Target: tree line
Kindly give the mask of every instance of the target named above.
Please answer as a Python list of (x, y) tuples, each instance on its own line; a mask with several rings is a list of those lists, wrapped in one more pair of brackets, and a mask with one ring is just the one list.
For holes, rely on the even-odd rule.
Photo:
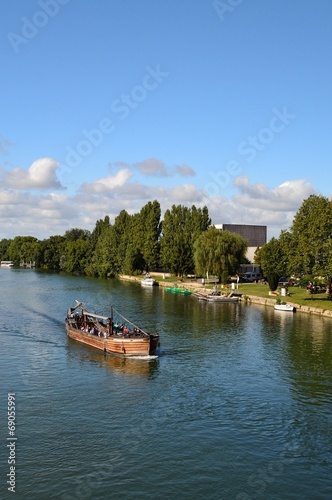
[[(138, 213), (131, 215), (123, 209), (111, 224), (109, 216), (97, 221), (92, 232), (77, 228), (66, 231), (64, 235), (55, 235), (41, 241), (32, 236), (18, 236), (13, 239), (0, 239), (0, 260), (12, 260), (16, 266), (23, 262), (34, 262), (37, 268), (102, 277), (114, 276), (120, 274), (137, 274), (159, 268), (178, 276), (183, 276), (193, 273), (204, 277), (208, 273), (217, 275), (224, 283), (230, 274), (238, 272), (241, 263), (246, 262), (245, 254), (249, 243), (236, 234), (219, 230), (212, 226), (207, 207), (200, 208), (175, 205), (166, 211), (162, 221), (159, 201), (155, 201), (146, 203)], [(255, 263), (260, 265), (269, 282), (270, 288), (275, 290), (280, 276), (294, 276), (306, 279), (319, 276), (330, 282), (332, 277), (332, 201), (322, 196), (312, 195), (304, 201), (295, 216), (290, 230), (283, 230), (278, 238), (273, 238), (262, 247), (256, 250)]]
[(77, 228), (66, 231), (64, 235), (55, 235), (41, 241), (32, 236), (18, 236), (13, 239), (1, 239), (0, 244), (0, 260), (12, 260), (15, 265), (33, 262), (37, 268), (106, 278), (120, 274), (136, 274), (160, 268), (178, 276), (184, 276), (191, 273), (198, 273), (205, 277), (208, 272), (225, 279), (228, 275), (235, 272), (245, 257), (247, 242), (237, 235), (226, 231), (217, 230), (212, 226), (207, 207), (197, 208), (193, 204), (191, 208), (180, 205), (174, 205), (166, 211), (162, 221), (160, 203), (156, 200), (143, 206), (139, 213), (131, 215), (123, 209), (111, 224), (109, 216), (97, 221), (92, 232)]
[(332, 274), (332, 201), (325, 197), (318, 195), (312, 195), (305, 199), (296, 214), (289, 230), (283, 230), (278, 238), (273, 238), (261, 248), (256, 251), (255, 262), (260, 264), (272, 290), (277, 288), (279, 276), (297, 277), (305, 282), (311, 279), (322, 278), (327, 283), (331, 282)]

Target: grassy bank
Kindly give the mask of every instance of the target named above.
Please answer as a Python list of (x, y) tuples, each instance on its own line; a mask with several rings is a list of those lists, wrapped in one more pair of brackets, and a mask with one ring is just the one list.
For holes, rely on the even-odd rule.
[[(327, 311), (332, 311), (332, 301), (327, 299), (325, 293), (321, 293), (310, 295), (305, 289), (298, 287), (289, 287), (288, 291), (289, 295), (285, 297), (281, 296), (275, 296), (269, 295), (269, 289), (268, 285), (257, 283), (240, 283), (237, 290), (233, 290), (245, 296), (258, 297), (264, 299), (270, 299), (268, 304), (272, 305), (271, 303), (278, 298), (283, 301), (292, 303), (301, 306), (304, 308), (310, 308), (311, 312), (315, 309)], [(162, 274), (156, 275), (152, 272), (153, 277), (163, 286), (182, 286), (192, 290), (205, 288), (207, 290), (212, 289), (214, 285), (210, 284), (202, 286), (201, 280), (185, 279), (180, 279), (175, 276), (166, 276), (163, 278)], [(224, 288), (218, 285), (218, 289), (224, 293), (232, 291), (232, 289), (230, 285)], [(133, 279), (139, 281), (145, 276), (141, 275), (142, 276), (130, 277)]]
[[(305, 289), (298, 287), (289, 287), (288, 291), (289, 295), (285, 297), (278, 296), (280, 299), (287, 302), (287, 301), (298, 304), (304, 306), (319, 308), (326, 310), (332, 311), (332, 301), (327, 299), (325, 293), (321, 293), (310, 295)], [(275, 298), (269, 294), (269, 289), (268, 285), (256, 284), (239, 284), (239, 293), (265, 298)]]

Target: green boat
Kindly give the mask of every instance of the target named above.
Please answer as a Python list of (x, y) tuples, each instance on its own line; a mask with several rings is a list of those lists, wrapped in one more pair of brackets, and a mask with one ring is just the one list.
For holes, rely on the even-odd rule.
[(187, 289), (183, 287), (167, 287), (166, 290), (167, 292), (176, 293), (180, 293), (184, 295), (190, 295), (192, 292)]

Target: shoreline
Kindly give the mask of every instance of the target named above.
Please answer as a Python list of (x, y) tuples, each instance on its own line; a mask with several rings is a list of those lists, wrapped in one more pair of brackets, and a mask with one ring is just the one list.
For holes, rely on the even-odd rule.
[[(296, 312), (301, 312), (306, 314), (310, 314), (327, 318), (332, 318), (332, 311), (324, 309), (320, 307), (301, 305), (287, 300), (286, 301), (287, 297), (283, 297), (284, 301), (296, 308)], [(277, 301), (274, 299), (261, 297), (247, 294), (243, 293), (239, 294), (239, 300), (243, 302), (266, 306), (273, 307)], [(205, 289), (205, 286), (197, 282), (177, 281), (172, 282), (158, 282), (158, 285), (164, 287), (183, 287), (192, 290), (200, 290)], [(125, 275), (119, 275), (118, 278), (125, 281), (132, 281), (140, 283), (142, 278), (133, 276)], [(236, 290), (233, 291), (236, 293)]]

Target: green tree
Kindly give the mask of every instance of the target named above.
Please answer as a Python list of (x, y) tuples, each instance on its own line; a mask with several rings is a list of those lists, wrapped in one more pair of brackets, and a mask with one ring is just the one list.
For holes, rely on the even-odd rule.
[(277, 287), (280, 276), (286, 272), (287, 264), (287, 257), (285, 253), (282, 245), (280, 241), (275, 238), (271, 238), (271, 240), (262, 247), (260, 253), (261, 261), (261, 265), (263, 272), (267, 279), (269, 286), (270, 290), (274, 291)]
[(9, 247), (12, 241), (13, 240), (7, 239), (3, 239), (1, 240), (0, 241), (0, 260), (11, 260), (9, 257)]
[(211, 221), (206, 207), (202, 209), (197, 209), (194, 205), (190, 208), (179, 205), (177, 206), (173, 205), (171, 209), (166, 210), (162, 224), (162, 234), (160, 248), (160, 255), (162, 265), (173, 273), (182, 276), (194, 271), (194, 243), (201, 233), (207, 229)]
[(64, 256), (65, 250), (65, 240), (64, 236), (56, 235), (48, 238), (40, 242), (37, 255), (36, 262), (36, 267), (49, 269), (52, 270), (60, 270), (61, 266), (60, 265), (61, 257)]
[(9, 259), (13, 261), (17, 265), (24, 262), (24, 263), (35, 262), (37, 257), (38, 249), (38, 242), (37, 238), (30, 236), (16, 236), (11, 242), (8, 248)]
[(73, 228), (71, 229), (66, 231), (64, 237), (66, 240), (71, 241), (84, 240), (88, 240), (90, 236), (90, 231), (83, 229), (77, 228)]
[(113, 230), (109, 241), (110, 247), (110, 251), (114, 256), (114, 266), (117, 272), (123, 272), (124, 262), (127, 251), (127, 247), (130, 242), (131, 244), (132, 236), (132, 216), (128, 214), (126, 210), (122, 210), (116, 218), (113, 226)]
[(245, 256), (248, 246), (248, 242), (239, 235), (228, 231), (224, 231), (211, 227), (199, 236), (194, 245), (195, 250), (194, 255), (196, 270), (197, 274), (204, 276), (211, 274), (217, 275), (224, 283), (230, 274), (236, 271)]
[(86, 265), (86, 259), (88, 244), (87, 240), (78, 239), (76, 240), (70, 240), (66, 241), (65, 248), (65, 259), (62, 259), (61, 264), (61, 268), (65, 271), (72, 274), (84, 274)]
[(295, 216), (293, 222), (291, 229), (291, 237), (289, 261), (289, 267), (293, 272), (301, 275), (312, 274), (331, 276), (330, 271), (330, 264), (332, 257), (331, 247), (332, 231), (332, 202), (327, 198), (322, 196), (312, 195), (305, 200)]
[[(139, 213), (132, 217), (132, 239), (136, 246), (135, 253), (138, 258), (140, 254), (143, 257), (146, 270), (157, 267), (159, 263), (159, 257), (160, 247), (159, 242), (161, 230), (161, 223), (160, 219), (161, 215), (160, 203), (156, 200), (152, 202), (149, 202), (143, 207)], [(141, 260), (139, 257), (137, 263), (141, 266)]]
[[(102, 251), (101, 248), (104, 244), (109, 245), (110, 221), (109, 216), (105, 216), (104, 220), (101, 219), (97, 221), (95, 227), (90, 236), (88, 242), (85, 273), (89, 275), (98, 276), (101, 270), (101, 276), (105, 275), (105, 266), (99, 266), (101, 256), (102, 252), (105, 256), (107, 250)], [(106, 272), (110, 272), (109, 266)]]
[(88, 268), (93, 275), (105, 278), (116, 275), (120, 271), (118, 261), (118, 255), (117, 242), (119, 239), (114, 229), (114, 226), (104, 227), (104, 228), (99, 237), (97, 242), (90, 262)]

